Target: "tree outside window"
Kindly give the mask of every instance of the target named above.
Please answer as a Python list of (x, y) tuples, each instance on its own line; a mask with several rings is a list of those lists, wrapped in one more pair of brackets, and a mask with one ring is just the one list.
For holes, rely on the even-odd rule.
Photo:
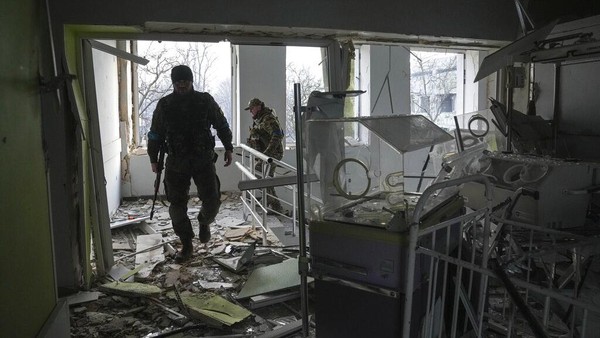
[(138, 41), (138, 48), (140, 55), (150, 61), (147, 65), (138, 67), (139, 123), (139, 137), (145, 140), (151, 125), (152, 116), (158, 100), (172, 92), (173, 88), (170, 77), (171, 70), (174, 66), (182, 64), (189, 66), (194, 75), (193, 88), (198, 91), (209, 92), (220, 106), (231, 125), (232, 119), (230, 57), (230, 43), (174, 42)]
[(296, 143), (295, 130), (294, 99), (294, 84), (299, 82), (301, 90), (301, 104), (306, 105), (309, 95), (314, 91), (324, 91), (323, 70), (323, 62), (320, 47), (293, 47), (291, 46), (286, 49), (287, 60), (286, 65), (286, 120), (285, 124), (286, 144), (291, 145)]
[(457, 53), (446, 53), (415, 51), (411, 51), (410, 63), (411, 67), (411, 83), (410, 87), (411, 105), (412, 114), (419, 114), (425, 116), (438, 125), (445, 127), (449, 120), (451, 120), (456, 113), (455, 101), (457, 93), (457, 61), (461, 55)]
[[(180, 64), (186, 64), (191, 68), (194, 75), (194, 90), (209, 92), (221, 107), (231, 126), (235, 129), (233, 118), (231, 64), (231, 47), (229, 43), (175, 42), (138, 41), (138, 47), (139, 55), (151, 61), (147, 65), (138, 67), (139, 123), (139, 133), (143, 145), (151, 124), (152, 115), (159, 99), (172, 92), (172, 86), (170, 78), (170, 72), (173, 67)], [(289, 46), (286, 53), (287, 57), (286, 66), (286, 117), (285, 122), (286, 144), (295, 144), (295, 121), (293, 109), (294, 102), (293, 83), (300, 83), (302, 91), (302, 104), (306, 104), (309, 94), (315, 90), (324, 91), (322, 49), (318, 47), (301, 47)]]

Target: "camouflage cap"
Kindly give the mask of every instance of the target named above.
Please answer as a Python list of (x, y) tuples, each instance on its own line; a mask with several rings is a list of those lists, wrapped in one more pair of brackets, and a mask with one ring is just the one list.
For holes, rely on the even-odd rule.
[(263, 105), (263, 103), (260, 99), (256, 98), (254, 98), (250, 100), (247, 107), (246, 106), (245, 110), (249, 110), (250, 108), (254, 106), (258, 106)]

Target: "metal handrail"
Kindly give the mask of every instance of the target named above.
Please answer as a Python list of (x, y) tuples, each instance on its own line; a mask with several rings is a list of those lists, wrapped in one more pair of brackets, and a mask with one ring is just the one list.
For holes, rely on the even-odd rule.
[(287, 163), (269, 156), (268, 156), (261, 152), (247, 145), (242, 143), (240, 146), (244, 152), (245, 150), (254, 156), (270, 164), (274, 164), (281, 167), (294, 171), (295, 174), (296, 172), (296, 168)]
[(235, 164), (238, 169), (245, 175), (249, 178), (252, 179), (257, 179), (257, 177), (241, 163), (237, 161), (236, 160)]
[[(271, 166), (278, 166), (292, 171), (296, 175), (296, 168), (282, 161), (273, 158), (245, 144), (240, 144), (242, 158), (241, 162), (236, 160), (235, 164), (242, 174), (242, 180), (246, 179), (255, 180), (266, 177)], [(268, 185), (260, 188), (255, 188), (243, 191), (242, 199), (249, 196), (251, 203), (243, 202), (244, 206), (248, 209), (253, 221), (258, 223), (264, 229), (263, 234), (263, 245), (267, 245), (266, 233), (268, 229), (266, 216), (267, 212), (267, 200), (268, 196), (275, 197), (268, 194), (266, 190), (269, 186)], [(291, 206), (292, 212), (292, 217), (282, 214), (278, 214), (284, 217), (290, 218), (293, 224), (292, 234), (296, 235), (297, 218), (295, 193), (294, 199), (292, 204), (277, 197), (281, 202)], [(258, 177), (254, 174), (255, 160), (260, 160), (267, 164), (262, 166), (262, 177)], [(260, 202), (255, 196), (254, 190), (261, 190), (263, 199)], [(262, 209), (262, 217), (255, 212), (256, 209)], [(295, 190), (295, 186), (291, 189)]]

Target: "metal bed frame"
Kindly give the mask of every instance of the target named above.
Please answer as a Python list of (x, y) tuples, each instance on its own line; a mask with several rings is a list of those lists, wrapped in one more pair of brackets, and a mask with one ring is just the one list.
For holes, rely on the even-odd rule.
[[(408, 337), (412, 325), (420, 325), (421, 337), (463, 337), (467, 335), (478, 337), (591, 337), (597, 335), (591, 317), (600, 318), (600, 307), (587, 299), (582, 291), (587, 269), (600, 242), (598, 238), (584, 236), (568, 231), (551, 229), (510, 220), (511, 209), (524, 191), (517, 190), (510, 201), (499, 206), (492, 206), (493, 187), (488, 178), (482, 175), (474, 175), (433, 184), (424, 191), (416, 206), (410, 226), (410, 238), (406, 277), (407, 290), (412, 290), (416, 287), (427, 287), (427, 297), (425, 318), (412, 318), (413, 296), (411, 291), (405, 294), (403, 322), (403, 337)], [(486, 206), (478, 210), (468, 210), (465, 214), (427, 228), (420, 228), (420, 219), (427, 200), (441, 189), (460, 185), (469, 182), (479, 182), (485, 186)], [(421, 285), (414, 285), (417, 257), (423, 266), (427, 266)], [(436, 245), (436, 233), (444, 230), (446, 245)], [(457, 248), (449, 248), (451, 240), (458, 243)], [(452, 232), (449, 228), (458, 226), (461, 230)], [(449, 305), (452, 312), (445, 311)]]

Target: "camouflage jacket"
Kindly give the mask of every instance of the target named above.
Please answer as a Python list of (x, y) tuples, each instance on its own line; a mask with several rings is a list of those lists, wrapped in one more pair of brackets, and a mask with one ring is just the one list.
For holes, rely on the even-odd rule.
[(148, 153), (151, 163), (157, 163), (160, 144), (166, 140), (170, 159), (179, 157), (198, 156), (204, 157), (204, 155), (212, 157), (215, 145), (215, 141), (211, 131), (211, 126), (217, 131), (217, 135), (223, 144), (226, 150), (232, 150), (232, 133), (222, 110), (210, 94), (194, 91), (188, 94), (180, 95), (172, 93), (160, 99), (153, 114), (151, 129), (148, 135)]
[(265, 106), (257, 115), (250, 130), (250, 135), (247, 141), (248, 146), (260, 151), (266, 155), (279, 160), (283, 157), (283, 141), (284, 133), (280, 126), (279, 122), (274, 110)]

